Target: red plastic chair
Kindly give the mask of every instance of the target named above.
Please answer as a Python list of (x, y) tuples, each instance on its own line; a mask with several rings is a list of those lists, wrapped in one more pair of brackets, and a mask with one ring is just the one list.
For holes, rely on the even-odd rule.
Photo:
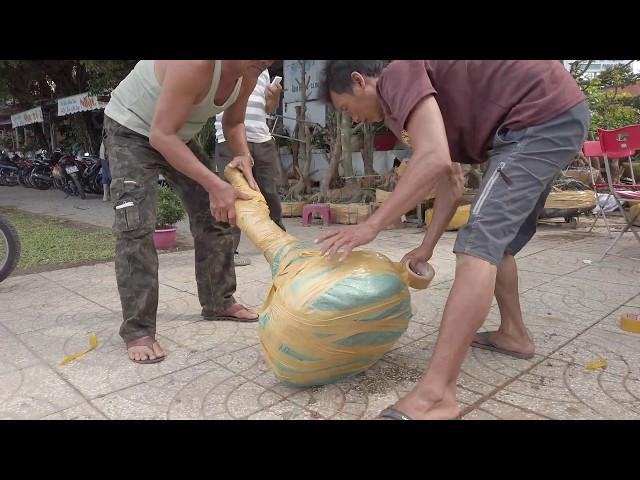
[[(595, 195), (596, 193), (597, 205), (601, 203), (598, 198), (598, 193), (608, 193), (607, 201), (611, 196), (608, 184), (597, 184), (595, 180), (594, 171), (591, 159), (593, 157), (604, 157), (600, 141), (586, 141), (583, 145), (582, 151), (589, 163), (590, 172), (592, 180), (592, 184)], [(596, 213), (595, 217), (588, 232), (591, 232), (595, 226), (601, 215), (603, 219), (610, 238), (611, 236), (611, 230), (603, 207), (601, 207)], [(614, 159), (630, 157), (631, 153), (627, 151), (625, 154), (609, 154), (608, 159)]]
[(599, 141), (586, 141), (583, 145), (583, 153), (587, 158), (592, 157), (602, 157), (603, 155), (601, 146)]
[[(623, 207), (623, 202), (640, 202), (640, 184), (636, 184), (631, 157), (636, 151), (640, 150), (640, 125), (631, 125), (613, 130), (598, 129), (598, 133), (607, 176), (607, 184), (599, 184), (594, 186), (598, 189), (607, 189), (614, 198), (618, 207), (626, 222), (623, 229), (605, 251), (599, 260), (603, 259), (615, 245), (627, 230), (631, 230), (640, 244), (640, 237), (633, 224), (640, 213), (632, 217)], [(628, 156), (633, 184), (614, 184), (608, 159), (622, 158)]]

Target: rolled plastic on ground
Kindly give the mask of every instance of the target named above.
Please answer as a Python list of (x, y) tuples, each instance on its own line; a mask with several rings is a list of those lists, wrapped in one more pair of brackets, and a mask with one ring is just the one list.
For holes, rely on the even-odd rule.
[(370, 251), (354, 251), (343, 263), (321, 257), (317, 247), (302, 244), (294, 237), (283, 231), (270, 220), (268, 208), (263, 196), (249, 188), (241, 172), (233, 168), (227, 168), (224, 175), (236, 189), (253, 197), (246, 201), (235, 201), (237, 224), (264, 254), (271, 267), (273, 283), (259, 319), (259, 335), (268, 364), (278, 379), (290, 385), (305, 386), (327, 384), (362, 372), (379, 360), (405, 331), (412, 315), (409, 290), (410, 278), (404, 265), (390, 260), (383, 255)]
[(550, 192), (544, 206), (545, 209), (561, 209), (565, 208), (580, 209), (593, 209), (596, 205), (596, 195), (594, 191), (590, 190), (566, 190), (564, 191), (554, 191)]

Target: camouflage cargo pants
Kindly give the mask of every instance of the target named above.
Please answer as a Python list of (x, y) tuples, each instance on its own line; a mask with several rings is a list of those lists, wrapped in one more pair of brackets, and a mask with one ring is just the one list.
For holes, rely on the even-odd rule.
[[(113, 230), (116, 241), (116, 253), (115, 268), (124, 319), (119, 333), (125, 342), (147, 335), (155, 335), (159, 288), (158, 275), (158, 257), (152, 238), (155, 229), (158, 177), (160, 172), (180, 198), (188, 215), (195, 248), (195, 271), (199, 300), (204, 310), (216, 312), (236, 303), (233, 297), (236, 287), (236, 279), (233, 261), (231, 228), (228, 224), (217, 222), (210, 212), (208, 193), (198, 183), (177, 171), (149, 143), (148, 139), (105, 116), (105, 149), (109, 159), (112, 177), (111, 192), (115, 215)], [(194, 141), (187, 145), (200, 161), (213, 171), (212, 164)], [(130, 201), (134, 206), (118, 209), (114, 208)]]

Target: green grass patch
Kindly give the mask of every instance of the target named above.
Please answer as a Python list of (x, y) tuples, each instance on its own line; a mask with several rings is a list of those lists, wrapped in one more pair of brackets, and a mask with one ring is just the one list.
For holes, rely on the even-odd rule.
[(56, 267), (112, 260), (115, 255), (115, 240), (110, 229), (91, 225), (78, 223), (43, 215), (36, 214), (0, 207), (0, 211), (8, 217), (15, 227), (19, 235), (22, 248), (21, 256), (18, 266), (18, 270), (23, 272), (40, 270), (44, 267)]

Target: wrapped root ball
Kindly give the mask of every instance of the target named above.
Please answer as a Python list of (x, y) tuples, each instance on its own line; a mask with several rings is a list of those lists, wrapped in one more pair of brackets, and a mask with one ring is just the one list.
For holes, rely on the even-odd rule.
[(259, 333), (268, 363), (280, 381), (295, 385), (317, 385), (329, 383), (364, 371), (381, 358), (405, 331), (412, 314), (406, 273), (383, 255), (367, 251), (355, 251), (344, 262), (330, 261), (319, 255), (319, 251), (299, 245), (283, 253), (274, 276), (272, 288), (259, 321)]
[[(252, 196), (252, 200), (236, 201), (237, 223), (263, 253), (271, 265), (273, 284), (260, 316), (259, 333), (266, 360), (278, 379), (290, 385), (303, 386), (327, 384), (363, 372), (382, 357), (405, 331), (412, 315), (409, 286), (414, 286), (405, 265), (393, 262), (383, 255), (372, 251), (355, 251), (344, 261), (329, 260), (321, 256), (318, 249), (301, 243), (270, 220), (267, 205), (262, 195), (250, 189), (240, 171), (227, 167), (225, 175), (235, 188)], [(429, 280), (434, 276), (431, 268)]]

